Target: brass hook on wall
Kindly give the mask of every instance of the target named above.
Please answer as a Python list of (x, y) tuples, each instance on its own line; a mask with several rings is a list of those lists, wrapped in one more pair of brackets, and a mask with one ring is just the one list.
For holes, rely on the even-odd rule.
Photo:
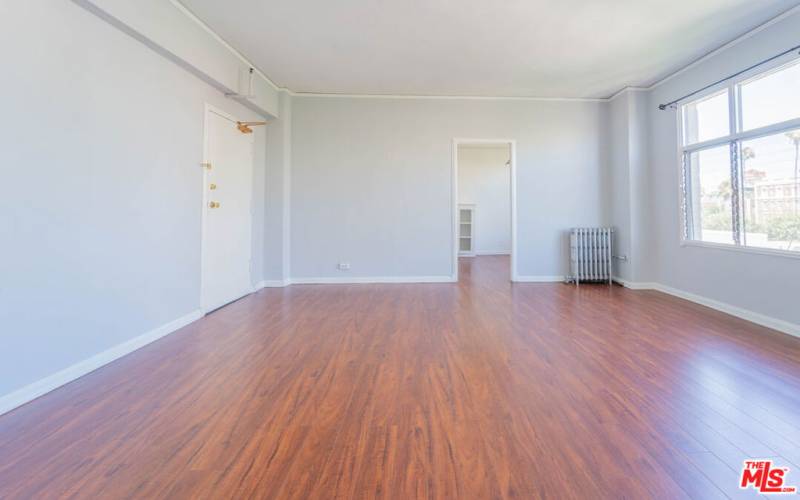
[(261, 126), (266, 125), (266, 122), (237, 122), (237, 127), (240, 132), (247, 134), (253, 133), (253, 129), (249, 127), (257, 126)]

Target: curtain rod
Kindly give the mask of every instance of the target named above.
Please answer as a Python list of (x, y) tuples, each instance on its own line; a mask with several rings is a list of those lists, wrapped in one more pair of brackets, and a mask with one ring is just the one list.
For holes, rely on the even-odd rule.
[(704, 87), (665, 104), (661, 104), (657, 107), (661, 110), (664, 110), (669, 107), (672, 107), (676, 104), (684, 99), (688, 98), (726, 81), (736, 77), (753, 69), (764, 64), (774, 60), (794, 51), (800, 50), (800, 45), (798, 45), (769, 58), (765, 59), (742, 70), (736, 73), (721, 79)]

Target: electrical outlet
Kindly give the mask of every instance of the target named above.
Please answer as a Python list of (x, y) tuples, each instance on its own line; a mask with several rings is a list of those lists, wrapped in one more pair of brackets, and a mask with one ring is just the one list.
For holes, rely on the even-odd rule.
[(348, 270), (350, 270), (350, 263), (348, 262), (339, 262), (337, 268), (338, 266), (338, 269), (343, 271)]

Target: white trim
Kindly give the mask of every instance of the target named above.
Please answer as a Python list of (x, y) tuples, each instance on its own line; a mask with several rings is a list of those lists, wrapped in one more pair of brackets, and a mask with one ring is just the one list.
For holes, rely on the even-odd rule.
[(511, 181), (511, 245), (510, 249), (511, 271), (511, 278), (513, 282), (518, 276), (517, 256), (518, 252), (517, 243), (517, 175), (516, 140), (510, 141), (511, 155), (510, 175)]
[(768, 316), (712, 299), (681, 290), (670, 287), (656, 282), (653, 287), (654, 290), (690, 301), (725, 313), (777, 331), (791, 335), (796, 337), (800, 337), (800, 325)]
[(292, 278), (289, 283), (298, 285), (309, 284), (361, 284), (384, 283), (390, 284), (415, 283), (450, 283), (454, 282), (452, 276), (378, 276), (376, 277), (310, 277)]
[(477, 256), (510, 256), (510, 251), (506, 250), (499, 250), (497, 251), (491, 251), (475, 252), (476, 257)]
[(280, 87), (271, 80), (268, 76), (217, 33), (212, 29), (179, 0), (169, 0), (173, 5), (191, 20), (209, 34), (245, 64), (254, 69), (254, 73), (258, 75), (276, 91), (287, 90), (286, 88)]
[(652, 290), (667, 294), (705, 306), (744, 320), (796, 337), (800, 337), (800, 325), (789, 322), (726, 303), (657, 283), (653, 282), (630, 282), (617, 277), (613, 279), (631, 290)]
[(800, 251), (796, 251), (773, 249), (749, 246), (698, 241), (696, 240), (683, 240), (679, 243), (681, 247), (693, 247), (706, 248), (746, 253), (772, 256), (776, 256), (796, 259), (800, 258)]
[[(213, 309), (206, 309), (204, 281), (206, 251), (207, 223), (208, 212), (207, 207), (209, 201), (207, 185), (208, 185), (208, 169), (202, 166), (202, 200), (201, 223), (200, 276), (200, 302), (203, 313), (209, 312)], [(203, 163), (209, 163), (208, 150), (209, 114), (213, 113), (234, 123), (241, 121), (229, 113), (206, 102), (204, 106), (203, 137)], [(250, 294), (257, 289), (252, 286), (253, 280), (252, 250), (253, 232), (253, 199), (251, 194), (249, 211), (250, 240), (248, 243), (250, 250), (249, 258), (250, 262), (248, 269), (250, 286)], [(253, 163), (255, 156), (255, 141), (251, 135), (250, 146), (253, 150), (251, 156)], [(251, 164), (251, 174), (255, 169), (255, 165)]]
[(452, 159), (451, 172), (451, 222), (452, 226), (451, 231), (451, 254), (452, 258), (451, 265), (451, 278), (453, 282), (458, 282), (458, 260), (460, 251), (459, 240), (459, 232), (458, 183), (458, 142), (454, 138), (451, 145), (451, 155)]
[[(186, 326), (203, 317), (203, 313), (199, 309), (139, 336), (102, 352), (11, 393), (0, 397), (0, 415), (8, 412), (141, 348)], [(796, 337), (800, 337), (800, 325), (775, 318), (657, 283), (644, 283), (630, 282), (615, 276), (614, 280), (633, 290), (654, 290), (699, 304), (725, 313)], [(298, 278), (291, 281), (300, 284), (393, 283), (444, 283), (452, 281), (449, 276), (434, 276), (432, 277), (384, 277), (362, 278)], [(564, 276), (519, 276), (517, 281), (534, 283), (557, 282), (563, 281)], [(275, 281), (262, 281), (259, 285), (270, 286), (265, 283), (284, 283)]]
[[(586, 97), (561, 97), (557, 96), (549, 97), (525, 96), (465, 95), (421, 95), (399, 94), (355, 94), (331, 92), (311, 92), (295, 91), (288, 87), (276, 84), (267, 74), (235, 48), (196, 15), (180, 0), (168, 0), (176, 9), (208, 34), (232, 55), (246, 65), (271, 88), (277, 92), (285, 91), (292, 96), (301, 97), (324, 97), (398, 99), (459, 99), (557, 101), (588, 102), (605, 102), (609, 99), (602, 97), (596, 98)], [(123, 31), (136, 33), (129, 24), (115, 19), (114, 25), (123, 29)], [(260, 108), (249, 100), (236, 99), (238, 102), (259, 108), (259, 113), (272, 116), (271, 112)], [(83, 6), (89, 5), (90, 0), (72, 0)], [(93, 12), (99, 11), (103, 14), (102, 18), (108, 20), (105, 12), (91, 5)], [(145, 39), (148, 43), (153, 42), (137, 33), (135, 37), (139, 39)], [(236, 90), (234, 89), (223, 89), (223, 91)]]
[(614, 100), (620, 96), (626, 93), (631, 92), (646, 92), (650, 90), (650, 89), (646, 87), (626, 86), (621, 89), (605, 100), (609, 102)]
[(453, 138), (452, 143), (451, 190), (452, 206), (451, 220), (452, 226), (451, 240), (452, 250), (452, 281), (458, 282), (459, 233), (458, 218), (458, 146), (469, 144), (499, 144), (508, 145), (510, 149), (510, 174), (511, 220), (511, 247), (510, 251), (511, 263), (511, 281), (518, 281), (517, 268), (517, 178), (516, 139), (485, 139)]
[(256, 285), (255, 290), (257, 291), (264, 288), (280, 288), (288, 286), (292, 283), (288, 280), (263, 280)]
[(646, 90), (652, 90), (716, 56), (735, 46), (762, 31), (797, 13), (800, 13), (800, 4), (769, 20), (753, 29), (736, 38), (690, 63), (678, 70), (659, 80), (646, 88)]
[[(207, 219), (207, 212), (206, 207), (209, 202), (207, 189), (208, 181), (207, 169), (204, 164), (201, 169), (201, 228), (199, 281), (200, 285), (199, 290), (199, 303), (202, 311), (204, 296), (204, 281), (206, 252), (205, 248)], [(212, 111), (212, 106), (207, 102), (204, 103), (203, 126), (203, 140), (202, 163), (209, 163), (209, 115)]]
[[(751, 81), (774, 73), (786, 68), (800, 64), (800, 58), (797, 54), (791, 53), (757, 67), (693, 96), (681, 100), (676, 103), (678, 177), (679, 181), (678, 197), (679, 215), (679, 233), (678, 240), (681, 246), (703, 246), (722, 249), (733, 249), (746, 252), (793, 257), (800, 257), (800, 252), (775, 250), (736, 244), (714, 244), (685, 238), (689, 222), (686, 216), (693, 215), (685, 212), (684, 208), (687, 204), (685, 155), (689, 155), (713, 148), (725, 147), (735, 143), (741, 146), (742, 142), (768, 136), (795, 129), (800, 128), (800, 118), (795, 118), (749, 130), (743, 132), (742, 114), (741, 87)], [(729, 134), (721, 137), (687, 145), (683, 145), (685, 124), (684, 107), (689, 103), (699, 101), (728, 91)], [(733, 228), (737, 235), (742, 228)], [(745, 216), (740, 209), (739, 219)], [(733, 166), (731, 165), (731, 175), (733, 175)]]
[[(241, 121), (228, 112), (206, 102), (205, 105), (205, 112), (212, 112), (230, 121), (235, 124)], [(204, 155), (208, 152), (204, 151)]]
[(311, 92), (293, 91), (289, 90), (290, 95), (294, 97), (346, 98), (363, 99), (431, 99), (454, 100), (509, 100), (557, 102), (565, 101), (568, 102), (608, 102), (609, 98), (558, 97), (517, 96), (467, 95), (426, 95), (404, 94), (360, 94), (328, 92)]
[(329, 92), (311, 92), (295, 91), (287, 87), (278, 86), (261, 70), (200, 19), (179, 0), (169, 0), (172, 4), (188, 17), (211, 35), (243, 62), (248, 65), (276, 91), (287, 91), (291, 96), (302, 97), (376, 98), (381, 99), (463, 99), (486, 100), (516, 100), (549, 101), (596, 102), (609, 102), (628, 90), (637, 91), (650, 91), (740, 43), (773, 25), (787, 18), (800, 11), (800, 5), (794, 7), (773, 18), (732, 40), (695, 60), (648, 86), (626, 86), (606, 98), (552, 97), (520, 96), (478, 96), (444, 95), (367, 94), (353, 94)]
[[(800, 118), (797, 118), (745, 131), (738, 132), (717, 138), (687, 145), (681, 147), (682, 152), (692, 153), (718, 147), (727, 145), (731, 142), (738, 141), (751, 140), (800, 128)], [(737, 120), (741, 110), (734, 107), (730, 112), (731, 120)], [(729, 99), (736, 99), (738, 92), (731, 92)], [(679, 117), (679, 121), (682, 121), (682, 117)], [(681, 136), (678, 140), (682, 140)]]
[(634, 282), (623, 279), (619, 277), (612, 277), (613, 281), (621, 285), (626, 288), (633, 290), (650, 290), (655, 289), (657, 283), (649, 282)]
[(534, 275), (530, 276), (520, 275), (516, 275), (513, 281), (520, 283), (543, 283), (564, 282), (566, 276), (560, 275), (555, 275), (551, 276), (543, 275)]
[(141, 335), (97, 354), (91, 357), (4, 396), (0, 397), (0, 415), (6, 413), (91, 372), (172, 333), (202, 317), (203, 313), (199, 309)]

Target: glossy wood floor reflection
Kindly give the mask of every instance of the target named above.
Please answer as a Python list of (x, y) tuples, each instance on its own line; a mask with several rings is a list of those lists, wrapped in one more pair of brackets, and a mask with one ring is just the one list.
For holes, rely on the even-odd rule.
[(218, 311), (180, 331), (9, 414), (0, 418), (0, 498), (386, 498), (553, 498), (695, 498), (756, 497), (737, 488), (742, 459), (771, 457), (792, 468), (788, 483), (800, 486), (800, 341), (659, 292), (625, 290), (619, 287), (508, 283), (508, 258), (483, 257), (461, 261), (460, 284), (305, 286), (263, 290)]

